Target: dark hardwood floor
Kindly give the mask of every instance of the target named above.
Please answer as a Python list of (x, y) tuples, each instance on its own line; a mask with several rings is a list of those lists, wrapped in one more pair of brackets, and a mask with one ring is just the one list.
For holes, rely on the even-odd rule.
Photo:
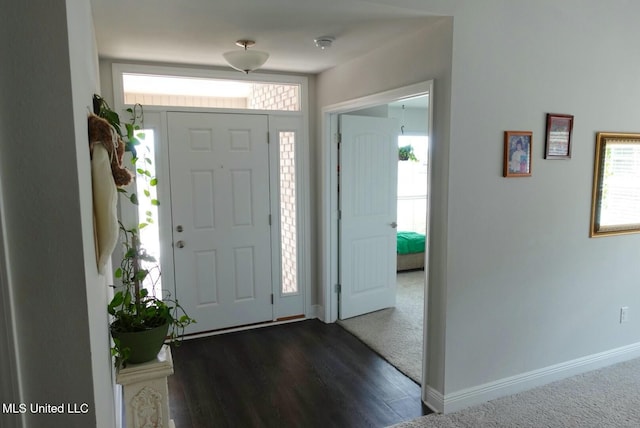
[(170, 411), (177, 428), (224, 427), (383, 427), (418, 417), (431, 412), (421, 403), (419, 386), (396, 369), (356, 338), (336, 324), (325, 324), (317, 320), (307, 320), (293, 323), (184, 341), (181, 346), (172, 349), (175, 374), (169, 377)]

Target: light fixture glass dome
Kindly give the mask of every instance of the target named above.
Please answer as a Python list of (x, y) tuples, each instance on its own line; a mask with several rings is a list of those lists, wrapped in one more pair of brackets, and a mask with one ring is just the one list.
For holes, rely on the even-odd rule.
[(244, 47), (244, 50), (229, 51), (223, 54), (223, 56), (230, 66), (237, 70), (241, 71), (248, 74), (251, 71), (253, 71), (259, 68), (266, 62), (269, 57), (268, 52), (246, 49), (249, 47), (255, 45), (255, 42), (250, 40), (240, 40), (235, 43), (240, 46)]

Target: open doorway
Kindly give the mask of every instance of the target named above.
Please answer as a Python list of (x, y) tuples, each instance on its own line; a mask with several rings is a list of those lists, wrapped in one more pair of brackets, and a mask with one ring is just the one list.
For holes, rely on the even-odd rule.
[[(329, 179), (331, 192), (329, 206), (338, 213), (333, 216), (330, 226), (329, 262), (327, 273), (339, 287), (326, 287), (325, 320), (338, 321), (402, 371), (418, 383), (425, 385), (426, 377), (423, 373), (423, 352), (425, 348), (425, 308), (424, 297), (427, 293), (428, 227), (429, 128), (432, 82), (420, 84), (345, 103), (325, 109), (326, 130), (337, 133), (341, 114), (396, 118), (397, 124), (394, 153), (396, 165), (403, 169), (397, 177), (399, 186), (394, 189), (394, 218), (388, 223), (399, 231), (412, 232), (423, 236), (422, 247), (411, 244), (413, 249), (418, 248), (418, 252), (412, 251), (411, 257), (418, 261), (406, 266), (397, 253), (397, 240), (393, 241), (394, 273), (394, 303), (389, 308), (354, 317), (346, 316), (345, 305), (348, 301), (347, 293), (353, 293), (348, 284), (344, 284), (342, 272), (344, 260), (341, 255), (346, 249), (341, 247), (341, 219), (340, 194), (337, 189), (340, 182), (340, 193), (346, 190), (341, 180), (348, 166), (343, 164), (337, 149), (331, 146), (329, 155), (330, 175)], [(401, 148), (411, 145), (414, 160), (400, 161)], [(359, 327), (352, 328), (355, 323), (369, 332), (368, 336), (354, 331)], [(405, 360), (408, 364), (396, 361), (396, 357)], [(344, 143), (344, 135), (340, 145), (342, 151)], [(377, 345), (372, 344), (369, 339), (377, 341)], [(407, 188), (407, 181), (413, 183)], [(416, 117), (420, 123), (416, 126)]]
[[(427, 206), (428, 139), (427, 130), (428, 94), (345, 114), (340, 122), (341, 144), (339, 155), (341, 173), (339, 195), (341, 218), (339, 233), (340, 251), (340, 283), (352, 282), (349, 295), (340, 295), (339, 324), (364, 342), (402, 372), (417, 382), (421, 383), (423, 336), (424, 278)], [(383, 136), (375, 139), (374, 129), (381, 129), (389, 133), (389, 143)], [(349, 124), (352, 128), (358, 124), (359, 142), (353, 143), (353, 129), (345, 129)], [(351, 144), (360, 144), (357, 161), (353, 162)], [(359, 216), (352, 212), (354, 203), (360, 211)], [(353, 245), (353, 235), (357, 235), (359, 244)], [(393, 146), (387, 149), (386, 142)]]

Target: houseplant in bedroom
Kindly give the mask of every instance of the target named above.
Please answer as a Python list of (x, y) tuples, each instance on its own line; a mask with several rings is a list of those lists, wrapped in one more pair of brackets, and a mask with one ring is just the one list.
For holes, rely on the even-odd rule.
[(414, 161), (418, 161), (418, 160), (414, 154), (412, 145), (409, 145), (405, 146), (399, 147), (398, 151), (398, 155), (399, 161), (407, 161), (409, 160)]
[[(122, 257), (114, 275), (121, 283), (107, 307), (108, 312), (113, 318), (110, 324), (110, 330), (114, 343), (112, 350), (116, 366), (123, 366), (129, 363), (141, 363), (154, 359), (165, 341), (178, 344), (185, 327), (195, 322), (185, 312), (177, 300), (172, 298), (168, 290), (156, 290), (160, 273), (160, 268), (155, 258), (149, 254), (140, 241), (140, 230), (154, 222), (152, 211), (146, 211), (144, 221), (133, 227), (126, 227), (119, 221)], [(144, 180), (144, 187), (141, 197), (148, 198), (151, 204), (156, 206), (160, 204), (152, 195), (151, 188), (157, 186), (157, 180), (147, 168), (153, 161), (143, 153), (138, 153), (139, 139), (144, 137), (137, 123), (143, 120), (142, 106), (138, 105), (126, 110), (131, 114), (131, 120), (121, 129), (119, 117), (100, 96), (94, 95), (94, 110), (98, 116), (106, 120), (113, 128), (114, 134), (124, 141), (126, 151), (131, 152), (131, 164), (136, 173), (136, 181)], [(139, 205), (138, 191), (118, 188), (118, 191), (124, 194), (133, 205)]]

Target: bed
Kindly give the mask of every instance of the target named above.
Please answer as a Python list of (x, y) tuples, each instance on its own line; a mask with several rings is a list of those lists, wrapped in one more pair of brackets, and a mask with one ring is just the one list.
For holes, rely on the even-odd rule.
[(397, 234), (397, 271), (401, 271), (419, 269), (424, 269), (425, 247), (425, 235), (416, 232), (406, 231), (399, 231)]

